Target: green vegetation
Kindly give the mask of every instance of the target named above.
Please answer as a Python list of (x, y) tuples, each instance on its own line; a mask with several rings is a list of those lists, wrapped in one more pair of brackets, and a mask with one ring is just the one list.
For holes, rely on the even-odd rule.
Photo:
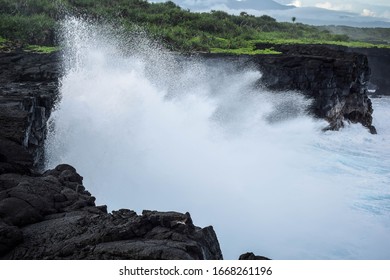
[(28, 45), (25, 47), (25, 51), (28, 51), (38, 53), (51, 53), (59, 50), (59, 47), (42, 46), (34, 45)]
[(5, 45), (7, 41), (7, 40), (0, 36), (0, 49), (1, 51), (4, 47), (5, 49)]
[(235, 54), (244, 54), (248, 55), (261, 54), (281, 54), (281, 52), (276, 51), (272, 49), (268, 49), (255, 50), (252, 48), (245, 48), (231, 49), (211, 48), (210, 51), (212, 53), (216, 53)]
[(370, 43), (375, 44), (383, 44), (385, 45), (390, 44), (390, 28), (356, 28), (345, 26), (324, 26), (319, 28), (322, 30), (327, 30), (334, 34), (346, 34), (351, 40), (356, 41), (361, 41)]
[[(59, 47), (48, 46), (30, 45), (24, 45), (23, 48), (25, 51), (37, 53), (50, 53), (59, 50)], [(15, 45), (15, 43), (0, 36), (0, 50), (5, 51), (6, 51), (12, 48), (11, 44), (12, 45)]]
[(255, 42), (258, 43), (264, 43), (276, 45), (282, 45), (305, 44), (314, 44), (333, 45), (337, 45), (355, 48), (390, 48), (390, 44), (375, 44), (367, 42), (357, 41), (344, 41), (336, 40), (338, 41), (326, 40), (321, 40), (306, 38), (302, 38), (300, 39), (265, 39), (267, 40), (260, 39)]
[[(345, 34), (334, 34), (329, 30), (299, 23), (294, 16), (291, 22), (278, 22), (273, 18), (266, 15), (258, 17), (253, 16), (243, 12), (238, 15), (230, 15), (222, 11), (212, 11), (208, 13), (195, 13), (183, 9), (170, 1), (163, 3), (150, 3), (144, 0), (5, 0), (0, 0), (0, 36), (24, 46), (34, 45), (26, 49), (45, 52), (53, 49), (35, 47), (44, 45), (54, 47), (56, 46), (55, 33), (59, 20), (63, 19), (66, 14), (87, 15), (89, 19), (98, 20), (102, 19), (120, 25), (126, 30), (131, 31), (135, 24), (143, 28), (154, 37), (158, 38), (169, 48), (173, 50), (188, 52), (194, 51), (245, 54), (268, 53), (278, 53), (271, 49), (255, 50), (255, 44), (261, 42), (275, 44), (335, 44), (349, 46), (370, 47), (374, 44), (353, 41)], [(387, 47), (387, 43), (383, 42), (379, 47)]]
[(31, 15), (29, 16), (17, 14), (13, 15), (7, 14), (0, 14), (0, 35), (10, 40), (20, 43), (43, 44), (53, 44), (54, 34), (55, 20), (43, 14)]

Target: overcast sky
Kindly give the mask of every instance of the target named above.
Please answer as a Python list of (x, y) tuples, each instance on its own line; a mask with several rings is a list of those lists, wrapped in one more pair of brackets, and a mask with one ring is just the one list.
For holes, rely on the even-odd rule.
[[(294, 5), (298, 7), (314, 7), (337, 11), (352, 12), (362, 16), (384, 18), (390, 19), (390, 0), (273, 0), (276, 2), (283, 4), (289, 5)], [(193, 5), (194, 3), (201, 4), (199, 3), (211, 5), (218, 3), (222, 3), (230, 1), (228, 0), (172, 0), (175, 2), (187, 3)], [(168, 0), (153, 0), (157, 2)], [(240, 1), (247, 1), (245, 0), (237, 0)]]

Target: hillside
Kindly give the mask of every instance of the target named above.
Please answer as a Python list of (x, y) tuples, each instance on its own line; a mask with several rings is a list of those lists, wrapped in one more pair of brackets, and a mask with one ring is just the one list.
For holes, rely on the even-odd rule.
[[(95, 20), (102, 20), (121, 27), (128, 31), (140, 26), (152, 36), (159, 39), (168, 48), (178, 51), (184, 51), (253, 53), (253, 47), (257, 42), (286, 43), (316, 43), (349, 45), (362, 47), (370, 45), (353, 42), (349, 37), (343, 34), (333, 34), (328, 30), (295, 22), (295, 18), (290, 22), (278, 22), (272, 17), (265, 15), (258, 17), (243, 12), (239, 15), (231, 15), (221, 11), (212, 11), (208, 13), (196, 13), (185, 10), (170, 1), (163, 3), (150, 3), (145, 0), (57, 0), (53, 1), (45, 0), (34, 0), (30, 1), (16, 0), (0, 0), (0, 37), (4, 38), (0, 44), (4, 45), (5, 39), (13, 41), (21, 45), (40, 45), (53, 46), (57, 45), (55, 33), (60, 21), (67, 15), (80, 15)], [(272, 52), (272, 50), (264, 50), (264, 52)]]

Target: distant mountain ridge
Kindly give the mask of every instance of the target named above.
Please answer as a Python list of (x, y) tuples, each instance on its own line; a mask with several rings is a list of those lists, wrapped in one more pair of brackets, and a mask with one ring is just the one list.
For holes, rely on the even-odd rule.
[[(355, 27), (375, 27), (390, 28), (390, 23), (387, 19), (375, 17), (364, 16), (356, 13), (345, 11), (339, 11), (331, 10), (315, 7), (297, 7), (290, 5), (284, 5), (272, 0), (171, 0), (182, 8), (198, 11), (223, 10), (229, 13), (239, 14), (241, 11), (245, 11), (256, 16), (260, 16), (266, 14), (275, 18), (279, 21), (291, 21), (292, 16), (296, 18), (298, 22), (313, 25), (341, 25)], [(155, 0), (149, 2), (164, 2), (167, 0)]]

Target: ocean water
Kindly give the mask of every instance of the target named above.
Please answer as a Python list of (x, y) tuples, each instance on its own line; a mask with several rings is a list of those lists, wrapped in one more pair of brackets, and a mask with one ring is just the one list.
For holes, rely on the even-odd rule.
[(273, 93), (254, 86), (262, 74), (254, 69), (240, 69), (228, 62), (211, 63), (197, 58), (181, 58), (165, 50), (140, 31), (126, 37), (117, 29), (71, 18), (63, 23), (62, 34), (64, 49), (64, 75), (61, 81), (61, 100), (51, 118), (51, 129), (46, 145), (47, 169), (64, 162), (73, 165), (84, 178), (84, 186), (96, 196), (98, 204), (107, 204), (110, 210), (128, 208), (140, 212), (144, 209), (164, 211), (190, 212), (195, 225), (202, 226), (214, 225), (225, 259), (237, 259), (239, 255), (249, 251), (275, 259), (390, 259), (390, 115), (390, 98), (373, 99), (374, 123), (379, 135), (372, 135), (360, 125), (347, 124), (340, 132), (322, 132), (327, 122), (312, 118), (306, 111), (312, 101), (295, 92)]

